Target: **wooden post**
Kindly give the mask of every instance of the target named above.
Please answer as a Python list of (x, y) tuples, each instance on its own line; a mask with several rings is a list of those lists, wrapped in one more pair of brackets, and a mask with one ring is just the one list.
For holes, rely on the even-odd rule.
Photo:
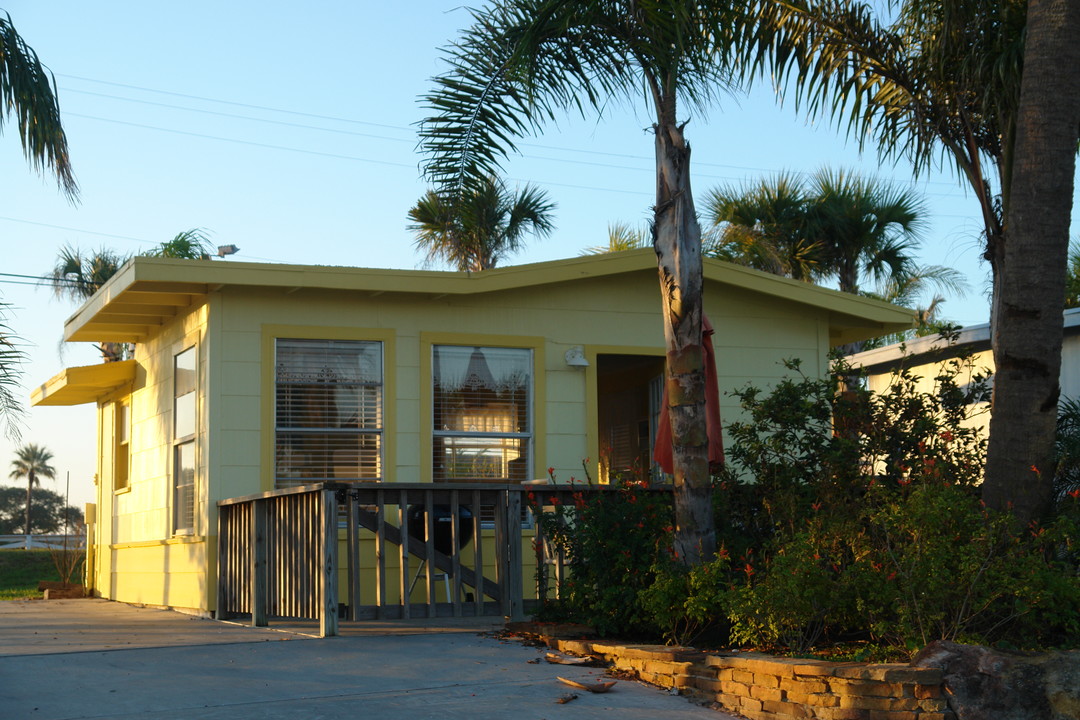
[(268, 500), (256, 500), (251, 503), (252, 520), (251, 529), (251, 612), (251, 625), (257, 627), (268, 626), (268, 581), (267, 564), (268, 542)]
[(318, 580), (320, 637), (334, 636), (338, 634), (338, 584), (337, 579), (338, 567), (337, 558), (338, 554), (337, 541), (337, 505), (334, 490), (322, 490), (318, 492), (319, 498), (318, 516), (320, 521), (320, 536), (318, 540), (318, 552), (320, 564), (320, 571)]
[(499, 595), (496, 599), (499, 605), (499, 611), (505, 617), (510, 616), (510, 601), (509, 592), (510, 586), (508, 580), (510, 570), (508, 553), (509, 547), (508, 539), (507, 492), (504, 488), (496, 492), (496, 499), (494, 507), (494, 533), (496, 576), (496, 581)]
[(462, 547), (462, 530), (459, 515), (460, 511), (459, 490), (452, 490), (450, 508), (451, 512), (452, 564), (452, 576), (453, 580), (451, 585), (453, 617), (462, 617), (461, 594), (462, 589), (460, 557)]
[(409, 542), (410, 538), (408, 516), (408, 499), (406, 490), (401, 490), (399, 494), (398, 515), (398, 525), (400, 529), (400, 543), (399, 578), (401, 605), (401, 619), (406, 620), (411, 619), (410, 596), (409, 563)]
[[(228, 542), (228, 525), (225, 517), (233, 508), (219, 508), (218, 519), (218, 550), (216, 600), (214, 615), (216, 620), (226, 620), (228, 611), (227, 590), (229, 586), (227, 575), (231, 567), (226, 561), (226, 557)], [(92, 522), (87, 522), (88, 548), (92, 548), (91, 537), (94, 527)], [(87, 586), (90, 587), (89, 568)]]
[(376, 511), (377, 515), (375, 537), (376, 583), (376, 619), (384, 619), (387, 602), (386, 589), (385, 526), (385, 500), (384, 491), (380, 489), (376, 493)]
[(353, 492), (348, 492), (347, 497), (348, 518), (347, 535), (348, 569), (348, 592), (349, 620), (354, 621), (359, 620), (359, 608), (361, 600), (361, 574), (359, 524), (359, 500)]
[(507, 589), (504, 591), (509, 601), (509, 620), (515, 622), (524, 620), (523, 599), (523, 577), (521, 515), (521, 488), (517, 487), (506, 491), (507, 505), (506, 519), (507, 561)]
[(433, 619), (436, 615), (435, 574), (434, 559), (434, 553), (435, 523), (433, 497), (431, 491), (425, 491), (424, 497), (425, 553), (424, 563), (427, 606), (427, 617)]
[(484, 569), (482, 525), (480, 520), (481, 512), (481, 493), (475, 489), (472, 493), (473, 513), (472, 521), (473, 525), (473, 559), (474, 577), (478, 580), (474, 589), (474, 616), (479, 617), (484, 614), (484, 602), (485, 594), (483, 588)]

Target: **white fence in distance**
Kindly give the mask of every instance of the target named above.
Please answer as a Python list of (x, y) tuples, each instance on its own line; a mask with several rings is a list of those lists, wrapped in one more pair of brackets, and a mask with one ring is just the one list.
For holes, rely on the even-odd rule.
[(65, 545), (69, 549), (81, 549), (85, 547), (85, 535), (0, 535), (0, 550), (11, 549), (63, 549)]

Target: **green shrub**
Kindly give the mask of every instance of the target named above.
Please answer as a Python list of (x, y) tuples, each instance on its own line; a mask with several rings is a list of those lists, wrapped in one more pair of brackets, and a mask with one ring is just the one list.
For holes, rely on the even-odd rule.
[(725, 644), (727, 635), (726, 618), (730, 598), (731, 560), (726, 548), (722, 548), (712, 561), (691, 567), (667, 559), (652, 568), (654, 580), (651, 585), (640, 592), (639, 597), (651, 625), (657, 629), (666, 642), (679, 645), (691, 645), (702, 636), (720, 633)]
[(543, 534), (568, 557), (569, 573), (559, 590), (560, 603), (549, 614), (554, 612), (592, 626), (601, 634), (629, 636), (655, 632), (639, 595), (654, 583), (655, 569), (670, 552), (672, 516), (670, 496), (650, 491), (642, 481), (619, 479), (613, 483), (614, 491), (595, 496), (588, 503), (583, 496), (576, 500), (574, 507), (556, 507), (554, 512), (538, 513)]

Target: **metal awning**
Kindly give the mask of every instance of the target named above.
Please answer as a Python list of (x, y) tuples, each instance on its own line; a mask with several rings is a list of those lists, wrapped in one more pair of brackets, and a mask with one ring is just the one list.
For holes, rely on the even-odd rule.
[(134, 359), (121, 361), (67, 368), (31, 392), (31, 405), (60, 406), (69, 406), (95, 402), (104, 395), (133, 381), (135, 377), (136, 363)]

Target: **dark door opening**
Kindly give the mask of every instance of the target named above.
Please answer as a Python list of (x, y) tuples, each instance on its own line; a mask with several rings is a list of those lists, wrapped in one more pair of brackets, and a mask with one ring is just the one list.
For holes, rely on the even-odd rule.
[(658, 471), (653, 468), (652, 456), (661, 401), (664, 358), (659, 356), (636, 355), (600, 354), (597, 357), (597, 404), (598, 410), (601, 482), (609, 482), (621, 476), (641, 480), (654, 478)]

